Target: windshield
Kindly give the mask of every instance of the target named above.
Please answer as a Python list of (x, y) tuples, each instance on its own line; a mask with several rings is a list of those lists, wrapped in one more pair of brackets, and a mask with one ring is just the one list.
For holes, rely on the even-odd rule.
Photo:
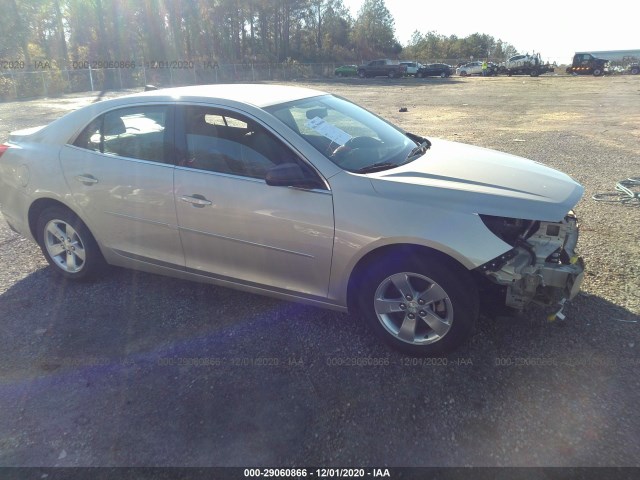
[(404, 132), (364, 109), (346, 100), (330, 95), (325, 95), (268, 107), (265, 109), (297, 132), (316, 149), (335, 164), (346, 170), (358, 173), (364, 173), (391, 168), (415, 159), (426, 151), (424, 147), (417, 149), (426, 140)]

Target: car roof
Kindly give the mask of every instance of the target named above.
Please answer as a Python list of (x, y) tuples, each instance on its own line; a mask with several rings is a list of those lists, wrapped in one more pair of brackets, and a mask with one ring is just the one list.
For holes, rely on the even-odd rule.
[(39, 131), (41, 141), (56, 144), (61, 137), (65, 140), (77, 133), (79, 127), (84, 128), (89, 121), (113, 108), (125, 107), (139, 103), (168, 103), (179, 101), (198, 103), (219, 103), (225, 105), (251, 105), (260, 109), (273, 105), (325, 95), (328, 93), (317, 90), (300, 87), (270, 84), (215, 84), (194, 86), (168, 88), (136, 93), (90, 104), (62, 116)]
[(327, 94), (326, 92), (302, 87), (265, 84), (214, 84), (206, 85), (167, 88), (138, 93), (126, 96), (129, 99), (141, 98), (141, 100), (166, 101), (176, 100), (205, 101), (213, 99), (220, 99), (250, 104), (262, 108), (273, 105)]

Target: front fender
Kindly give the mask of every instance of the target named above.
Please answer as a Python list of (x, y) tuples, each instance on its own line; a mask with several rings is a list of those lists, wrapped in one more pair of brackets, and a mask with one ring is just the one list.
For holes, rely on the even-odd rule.
[(335, 222), (335, 239), (329, 289), (329, 298), (346, 305), (348, 280), (358, 262), (375, 250), (392, 245), (418, 245), (436, 250), (452, 258), (469, 270), (475, 268), (513, 248), (490, 232), (478, 215), (473, 213), (420, 204), (397, 198), (383, 197), (374, 190), (368, 178), (346, 173), (331, 178), (334, 200)]

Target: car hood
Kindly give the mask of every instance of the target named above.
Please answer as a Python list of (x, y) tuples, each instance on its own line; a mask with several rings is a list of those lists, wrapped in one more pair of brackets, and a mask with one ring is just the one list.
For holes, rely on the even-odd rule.
[(405, 198), (411, 201), (425, 202), (425, 205), (462, 209), (475, 213), (535, 220), (560, 221), (579, 200), (583, 194), (584, 188), (567, 175), (537, 162), (520, 157), (492, 150), (439, 139), (431, 139), (432, 145), (426, 154), (414, 161), (396, 168), (367, 175), (371, 180), (374, 188), (379, 194)]

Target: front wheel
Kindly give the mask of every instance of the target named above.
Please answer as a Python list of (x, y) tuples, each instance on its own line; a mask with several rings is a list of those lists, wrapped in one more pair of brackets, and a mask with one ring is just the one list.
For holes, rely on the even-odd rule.
[(69, 279), (80, 280), (92, 277), (104, 267), (105, 263), (96, 241), (84, 223), (68, 209), (56, 206), (45, 209), (38, 218), (37, 227), (37, 240), (47, 261), (53, 268), (55, 272)]
[(465, 341), (472, 333), (478, 314), (478, 296), (477, 289), (469, 274), (463, 267), (434, 259), (413, 257), (406, 260), (387, 261), (371, 267), (365, 272), (358, 301), (358, 308), (365, 321), (378, 337), (395, 349), (409, 355), (426, 356), (448, 353)]
[(601, 69), (597, 68), (593, 70), (593, 76), (601, 76), (603, 72), (602, 71)]
[(636, 74), (640, 73), (640, 68), (638, 67), (633, 67), (630, 72), (633, 75), (638, 75)]
[(357, 73), (357, 74), (359, 78), (364, 78), (362, 79), (366, 78), (366, 72), (363, 70), (359, 70)]
[(460, 76), (465, 77), (467, 76), (467, 72), (465, 71), (461, 71), (460, 74)]
[(441, 72), (440, 77), (442, 78), (446, 78), (448, 75), (447, 76), (446, 72)]

